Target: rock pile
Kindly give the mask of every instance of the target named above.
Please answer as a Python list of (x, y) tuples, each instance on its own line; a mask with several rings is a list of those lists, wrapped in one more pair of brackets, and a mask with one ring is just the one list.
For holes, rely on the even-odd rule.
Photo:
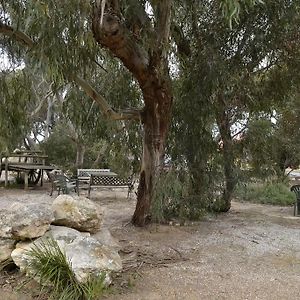
[[(118, 253), (118, 243), (115, 241), (106, 228), (101, 228), (102, 215), (99, 211), (98, 207), (90, 200), (84, 197), (73, 197), (69, 195), (60, 195), (50, 204), (34, 202), (28, 203), (22, 203), (20, 200), (0, 208), (0, 263), (11, 258), (17, 266), (23, 271), (30, 274), (28, 251), (34, 245), (38, 245), (46, 241), (50, 238), (56, 241), (58, 245), (67, 258), (76, 277), (79, 282), (84, 282), (89, 278), (95, 277), (105, 271), (108, 276), (111, 271), (120, 271), (122, 267), (121, 259)], [(97, 239), (91, 235), (97, 233)]]

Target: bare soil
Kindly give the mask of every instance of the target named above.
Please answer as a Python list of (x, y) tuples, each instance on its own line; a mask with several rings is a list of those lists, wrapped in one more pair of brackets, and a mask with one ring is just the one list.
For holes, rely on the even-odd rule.
[[(123, 259), (124, 271), (116, 275), (114, 284), (104, 298), (111, 300), (117, 300), (194, 299), (300, 299), (300, 286), (299, 282), (300, 268), (300, 219), (293, 216), (293, 208), (234, 202), (229, 213), (206, 217), (203, 221), (180, 226), (175, 222), (171, 225), (152, 225), (146, 228), (135, 228), (129, 222), (135, 206), (135, 199), (126, 199), (126, 192), (92, 192), (92, 198), (104, 211), (104, 226), (108, 227), (115, 238), (119, 241), (121, 249), (120, 253)], [(31, 283), (17, 291), (17, 287), (24, 281), (24, 277), (17, 272), (1, 272), (0, 277), (0, 299), (10, 300), (21, 299), (38, 299), (37, 287)], [(0, 206), (8, 203), (6, 199), (12, 199), (20, 194), (25, 195), (23, 190), (6, 190), (0, 189)], [(40, 195), (44, 201), (51, 201), (45, 189), (27, 191), (28, 197)], [(44, 294), (40, 299), (47, 299)]]

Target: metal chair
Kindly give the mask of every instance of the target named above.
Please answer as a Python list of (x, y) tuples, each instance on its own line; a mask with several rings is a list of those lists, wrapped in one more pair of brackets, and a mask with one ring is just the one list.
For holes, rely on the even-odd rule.
[[(296, 197), (296, 200), (294, 204), (294, 216), (299, 215), (300, 215), (300, 185), (294, 185), (291, 187), (291, 191), (295, 193)], [(297, 215), (296, 213), (297, 211)]]
[(76, 180), (72, 180), (67, 177), (66, 175), (62, 174), (53, 174), (52, 177), (52, 188), (50, 194), (51, 197), (55, 188), (58, 192), (58, 194), (59, 196), (61, 191), (64, 194), (69, 194), (73, 189), (75, 193), (77, 190), (77, 184)]

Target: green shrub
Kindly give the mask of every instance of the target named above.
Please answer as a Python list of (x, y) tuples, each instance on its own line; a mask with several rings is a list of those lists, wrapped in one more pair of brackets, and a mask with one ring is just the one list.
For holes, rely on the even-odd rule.
[(189, 175), (184, 172), (177, 172), (173, 170), (161, 174), (155, 183), (154, 194), (151, 210), (152, 221), (159, 223), (177, 219), (181, 222), (188, 220), (200, 220), (207, 211), (207, 202), (202, 200), (201, 196), (191, 194), (190, 189), (191, 184)]
[(89, 280), (85, 283), (79, 283), (76, 278), (71, 268), (71, 264), (67, 259), (65, 254), (61, 250), (57, 243), (54, 239), (50, 238), (39, 244), (32, 247), (27, 253), (29, 260), (29, 267), (33, 272), (32, 276), (40, 280), (41, 287), (50, 286), (50, 298), (57, 300), (91, 300), (97, 299), (102, 294), (104, 287), (105, 274), (103, 273), (97, 278)]
[(264, 204), (281, 205), (283, 206), (288, 205), (292, 205), (295, 201), (295, 195), (290, 190), (286, 184), (282, 183), (250, 183), (248, 184), (240, 185), (237, 187), (235, 195), (238, 200)]

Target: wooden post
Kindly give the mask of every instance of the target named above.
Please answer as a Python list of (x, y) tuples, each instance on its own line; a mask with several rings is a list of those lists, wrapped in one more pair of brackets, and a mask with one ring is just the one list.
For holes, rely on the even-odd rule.
[(27, 190), (28, 188), (28, 172), (26, 171), (23, 173), (25, 174), (24, 181), (24, 189)]
[(7, 187), (8, 183), (8, 158), (6, 155), (5, 160), (5, 187)]

